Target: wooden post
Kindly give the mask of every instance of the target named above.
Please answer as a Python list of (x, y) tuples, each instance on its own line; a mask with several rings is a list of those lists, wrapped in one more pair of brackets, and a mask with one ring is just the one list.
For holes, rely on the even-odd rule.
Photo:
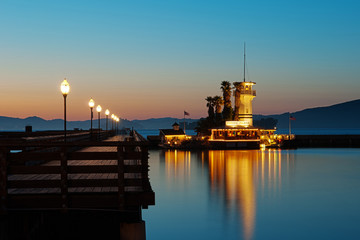
[(146, 146), (142, 146), (141, 149), (141, 172), (142, 170), (141, 174), (143, 191), (146, 192), (146, 191), (150, 191), (151, 189), (148, 172), (149, 172), (149, 167), (148, 160), (149, 156), (148, 151), (148, 147)]
[(67, 163), (67, 148), (68, 147), (64, 146), (60, 154), (61, 154), (61, 208), (65, 210), (66, 211), (68, 207), (68, 182)]
[(6, 205), (7, 201), (7, 158), (9, 151), (9, 149), (5, 148), (1, 148), (0, 151), (0, 214), (4, 213), (6, 212), (7, 204)]
[(124, 182), (124, 148), (123, 146), (119, 146), (117, 147), (118, 173), (118, 198), (119, 210), (124, 210), (125, 196), (124, 192), (125, 194), (124, 187), (125, 189)]

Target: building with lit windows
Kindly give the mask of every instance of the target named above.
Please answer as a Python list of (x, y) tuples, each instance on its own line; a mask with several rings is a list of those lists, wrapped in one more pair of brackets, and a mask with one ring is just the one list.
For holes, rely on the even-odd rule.
[(167, 148), (168, 147), (175, 147), (180, 146), (183, 141), (186, 140), (187, 137), (183, 129), (180, 129), (179, 124), (175, 122), (172, 126), (174, 128), (170, 129), (160, 129), (160, 141), (161, 141), (160, 145), (163, 147)]
[(269, 145), (271, 141), (271, 137), (275, 130), (265, 130), (253, 127), (252, 100), (256, 97), (256, 91), (251, 88), (256, 82), (248, 82), (244, 80), (243, 82), (239, 82), (236, 90), (239, 94), (233, 94), (236, 96), (235, 103), (236, 107), (234, 119), (237, 121), (226, 121), (223, 127), (211, 129), (211, 135), (209, 139), (212, 148), (227, 149), (225, 148), (248, 149), (259, 149), (261, 144)]

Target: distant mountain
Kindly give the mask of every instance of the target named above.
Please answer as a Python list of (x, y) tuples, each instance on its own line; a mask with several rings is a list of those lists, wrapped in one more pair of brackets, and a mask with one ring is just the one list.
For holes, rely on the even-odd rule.
[[(34, 117), (29, 117), (24, 119), (7, 117), (0, 117), (0, 131), (21, 131), (25, 130), (25, 126), (32, 126), (33, 131), (42, 130), (63, 130), (64, 123), (62, 119), (46, 120), (38, 117), (32, 116)], [(90, 120), (84, 121), (67, 121), (67, 129), (71, 130), (75, 128), (82, 129), (86, 130), (90, 128)], [(125, 119), (121, 119), (119, 123), (119, 128), (129, 128), (133, 127), (137, 129), (144, 128), (140, 124), (134, 123), (130, 121)], [(106, 123), (105, 119), (100, 119), (101, 129), (106, 129)], [(98, 127), (98, 119), (93, 120), (93, 129)], [(108, 129), (111, 129), (112, 125), (109, 119), (108, 125)]]
[[(291, 122), (292, 128), (335, 128), (339, 129), (344, 128), (360, 128), (360, 99), (351, 101), (333, 105), (324, 107), (311, 108), (296, 112), (290, 114), (297, 119)], [(255, 115), (253, 119), (260, 119), (266, 117), (270, 117), (274, 118), (278, 120), (277, 128), (280, 129), (288, 128), (289, 124), (289, 113), (284, 113), (277, 115)]]
[[(344, 128), (360, 128), (360, 99), (325, 107), (310, 108), (290, 114), (297, 119), (291, 122), (293, 128), (335, 128), (339, 129)], [(63, 119), (45, 120), (35, 116), (22, 119), (18, 118), (4, 117), (0, 117), (0, 131), (23, 131), (27, 125), (32, 126), (34, 131), (39, 130), (63, 130)], [(120, 128), (127, 127), (125, 128), (146, 129), (152, 129), (171, 128), (173, 123), (176, 122), (182, 126), (183, 119), (167, 117), (165, 118), (154, 118), (143, 120), (133, 120), (121, 119), (119, 124)], [(289, 113), (282, 113), (284, 114), (270, 115), (254, 115), (254, 119), (257, 120), (270, 117), (278, 120), (277, 129), (284, 129), (288, 128), (289, 120)], [(85, 121), (67, 121), (67, 128), (70, 130), (75, 128), (84, 129), (90, 129), (90, 120)], [(186, 123), (189, 124), (198, 121), (198, 119), (186, 119)], [(105, 119), (101, 119), (101, 128), (106, 129)], [(98, 128), (98, 120), (93, 120), (93, 127)], [(109, 130), (111, 127), (111, 123), (109, 119)]]
[[(0, 131), (21, 131), (25, 130), (25, 126), (32, 126), (33, 131), (42, 130), (62, 130), (64, 125), (63, 120), (61, 119), (47, 120), (34, 116), (23, 119), (19, 118), (4, 117), (0, 117)], [(172, 124), (175, 122), (181, 123), (184, 119), (180, 119), (167, 117), (168, 118), (154, 118), (143, 120), (135, 120), (131, 121), (126, 119), (121, 119), (119, 123), (120, 128), (149, 129), (172, 128)], [(67, 129), (71, 130), (75, 128), (82, 129), (86, 130), (90, 128), (90, 120), (84, 121), (67, 121)], [(106, 129), (106, 123), (105, 119), (100, 119), (101, 129)], [(93, 128), (98, 128), (98, 120), (94, 118), (93, 123)], [(197, 119), (186, 119), (186, 124), (192, 123), (197, 121)], [(108, 130), (113, 126), (110, 120), (109, 120)]]
[[(142, 126), (142, 129), (163, 129), (172, 128), (172, 125), (176, 122), (179, 124), (184, 122), (184, 119), (180, 119), (168, 117), (164, 118), (154, 118), (143, 120), (132, 120), (132, 123), (138, 124)], [(198, 119), (185, 119), (186, 123), (192, 123), (198, 121)]]

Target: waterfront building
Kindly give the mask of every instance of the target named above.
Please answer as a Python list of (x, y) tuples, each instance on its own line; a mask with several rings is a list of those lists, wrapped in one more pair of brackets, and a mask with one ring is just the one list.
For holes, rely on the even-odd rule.
[(253, 126), (252, 101), (256, 95), (256, 91), (252, 89), (252, 86), (256, 84), (255, 82), (247, 81), (246, 82), (244, 77), (244, 82), (239, 82), (233, 83), (236, 89), (234, 93), (235, 99), (235, 115), (234, 117), (235, 121), (226, 121), (225, 126), (211, 129), (211, 134), (209, 141), (213, 148), (235, 148), (256, 149), (260, 148), (260, 144), (270, 144), (271, 137), (268, 137), (276, 130), (265, 130), (257, 128)]
[(260, 132), (258, 128), (251, 126), (244, 127), (242, 121), (226, 121), (225, 125), (224, 127), (216, 128), (211, 129), (211, 135), (209, 141), (213, 148), (237, 148), (256, 149), (260, 147)]
[(179, 124), (175, 122), (172, 126), (174, 128), (170, 129), (160, 129), (160, 136), (161, 146), (166, 147), (175, 147), (180, 145), (183, 141), (187, 139), (187, 137), (183, 129), (180, 129), (180, 128)]

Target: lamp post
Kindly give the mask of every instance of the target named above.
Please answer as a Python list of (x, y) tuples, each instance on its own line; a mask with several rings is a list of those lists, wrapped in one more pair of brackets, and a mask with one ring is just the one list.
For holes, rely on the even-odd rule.
[(110, 113), (110, 112), (107, 108), (105, 112), (106, 118), (106, 132), (108, 129), (108, 117)]
[(111, 116), (112, 122), (111, 120), (112, 126), (112, 130), (114, 130), (114, 116), (116, 115), (112, 114)]
[(98, 113), (98, 130), (99, 132), (98, 131), (99, 141), (100, 139), (100, 114), (102, 109), (100, 105), (98, 105), (96, 109)]
[(120, 120), (117, 116), (116, 122), (117, 120), (117, 129), (119, 132), (119, 122)]
[(66, 98), (70, 90), (70, 88), (69, 84), (66, 79), (66, 77), (61, 84), (61, 87), (60, 88), (64, 98), (64, 141), (66, 144)]
[(114, 126), (115, 136), (117, 133), (117, 117), (115, 114), (114, 119)]
[(93, 116), (93, 109), (95, 105), (95, 103), (93, 99), (91, 98), (88, 104), (90, 108), (91, 112), (91, 121), (90, 136), (92, 140), (93, 130), (92, 124)]

